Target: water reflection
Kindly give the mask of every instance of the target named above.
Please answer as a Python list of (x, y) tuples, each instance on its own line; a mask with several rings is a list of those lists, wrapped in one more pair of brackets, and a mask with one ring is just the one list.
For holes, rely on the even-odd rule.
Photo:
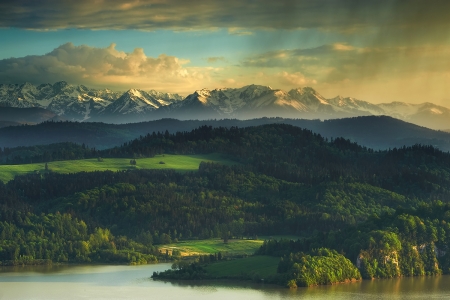
[(119, 299), (193, 299), (197, 300), (206, 299), (224, 300), (283, 299), (352, 299), (357, 300), (388, 299), (450, 299), (450, 276), (402, 278), (398, 279), (365, 281), (354, 283), (306, 288), (291, 290), (272, 285), (229, 281), (190, 281), (174, 282), (154, 281), (149, 278), (153, 271), (160, 271), (170, 268), (170, 264), (159, 264), (143, 266), (49, 266), (27, 267), (8, 267), (0, 268), (0, 299), (16, 300), (31, 299), (106, 299), (110, 300)]

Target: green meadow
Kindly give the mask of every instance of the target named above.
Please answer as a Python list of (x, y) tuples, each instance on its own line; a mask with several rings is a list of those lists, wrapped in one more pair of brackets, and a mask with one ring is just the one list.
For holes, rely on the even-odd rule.
[(243, 276), (246, 277), (253, 277), (266, 278), (271, 275), (275, 275), (277, 273), (277, 269), (280, 259), (279, 257), (265, 256), (260, 256), (258, 255), (245, 258), (226, 261), (221, 261), (214, 263), (208, 265), (204, 267), (208, 274), (216, 278), (231, 278), (235, 277), (238, 278)]
[(168, 249), (170, 254), (172, 250), (179, 250), (182, 256), (195, 256), (199, 255), (212, 254), (220, 252), (224, 254), (233, 255), (241, 255), (246, 254), (251, 255), (263, 244), (263, 240), (234, 239), (229, 240), (228, 243), (224, 243), (222, 239), (210, 239), (206, 240), (195, 240), (181, 241), (177, 243), (169, 244), (157, 247), (164, 252)]
[[(232, 161), (224, 159), (218, 154), (192, 155), (172, 155), (166, 154), (157, 156), (150, 158), (136, 158), (136, 166), (131, 166), (129, 158), (105, 158), (100, 163), (97, 158), (65, 161), (54, 161), (48, 163), (48, 169), (53, 172), (64, 173), (70, 173), (96, 171), (107, 171), (105, 170), (115, 171), (133, 169), (174, 169), (180, 171), (190, 171), (197, 170), (201, 161), (210, 162), (215, 162), (229, 165), (234, 163)], [(45, 163), (37, 163), (35, 164), (11, 165), (0, 165), (0, 181), (7, 182), (12, 179), (17, 175), (21, 175), (36, 172), (45, 172)]]
[(297, 240), (300, 237), (291, 235), (279, 235), (275, 236), (262, 236), (257, 239), (231, 239), (225, 244), (222, 239), (192, 240), (188, 240), (170, 244), (160, 245), (157, 247), (164, 253), (167, 249), (170, 253), (174, 250), (179, 250), (182, 256), (196, 256), (221, 252), (228, 255), (241, 255), (245, 254), (252, 255), (257, 250), (258, 250), (265, 240), (272, 239), (280, 240), (281, 239)]

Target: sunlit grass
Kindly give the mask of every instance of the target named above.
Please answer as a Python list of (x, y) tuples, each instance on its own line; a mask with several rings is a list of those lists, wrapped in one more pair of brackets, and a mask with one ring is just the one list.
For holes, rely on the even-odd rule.
[(263, 240), (234, 239), (228, 241), (228, 243), (224, 243), (222, 239), (209, 239), (207, 240), (193, 240), (183, 241), (176, 243), (159, 246), (158, 248), (164, 252), (167, 249), (170, 253), (172, 250), (176, 250), (180, 251), (182, 256), (190, 256), (210, 254), (221, 252), (225, 254), (232, 255), (237, 255), (246, 254), (250, 255), (254, 253), (262, 244)]
[(192, 240), (181, 241), (177, 243), (162, 245), (158, 246), (159, 249), (164, 252), (168, 249), (170, 254), (174, 250), (179, 250), (182, 256), (193, 256), (218, 253), (219, 252), (229, 255), (240, 255), (245, 254), (252, 255), (263, 244), (264, 240), (273, 239), (279, 240), (282, 239), (296, 240), (300, 237), (291, 235), (278, 235), (276, 236), (261, 236), (257, 239), (232, 239), (227, 242), (229, 243), (224, 243), (222, 239)]
[[(73, 173), (85, 171), (104, 171), (108, 170), (115, 171), (133, 169), (174, 169), (180, 171), (190, 171), (197, 170), (201, 161), (210, 162), (216, 162), (229, 165), (234, 163), (232, 161), (224, 159), (218, 154), (194, 155), (172, 155), (166, 154), (157, 156), (150, 158), (136, 158), (136, 166), (131, 166), (129, 158), (105, 158), (100, 163), (97, 158), (89, 159), (48, 162), (48, 169), (53, 172), (64, 173)], [(36, 172), (45, 172), (45, 163), (36, 163), (34, 164), (12, 165), (0, 165), (0, 180), (6, 182), (13, 179), (17, 175), (21, 175)]]

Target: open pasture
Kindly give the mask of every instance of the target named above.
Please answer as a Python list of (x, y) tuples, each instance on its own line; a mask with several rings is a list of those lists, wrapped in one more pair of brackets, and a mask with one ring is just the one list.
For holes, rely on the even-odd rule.
[[(103, 161), (98, 161), (97, 158), (77, 160), (59, 161), (53, 161), (48, 163), (48, 167), (49, 171), (61, 173), (70, 173), (96, 171), (107, 171), (105, 170), (115, 171), (133, 169), (174, 169), (180, 171), (193, 171), (198, 169), (200, 162), (215, 162), (225, 164), (232, 164), (233, 162), (222, 158), (219, 154), (193, 155), (174, 155), (166, 154), (157, 156), (150, 158), (136, 158), (136, 166), (130, 164), (130, 158), (103, 158)], [(17, 175), (21, 175), (36, 172), (40, 173), (45, 172), (45, 163), (37, 163), (33, 164), (11, 165), (0, 165), (0, 181), (7, 182), (12, 179)]]

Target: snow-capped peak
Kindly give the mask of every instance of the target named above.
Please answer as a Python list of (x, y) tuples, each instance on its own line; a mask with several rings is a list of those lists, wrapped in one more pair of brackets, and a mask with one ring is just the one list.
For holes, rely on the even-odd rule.
[(125, 92), (116, 92), (109, 89), (94, 89), (81, 85), (71, 85), (63, 80), (52, 84), (46, 84), (34, 85), (30, 83), (16, 84), (0, 84), (0, 105), (23, 108), (28, 107), (41, 107), (52, 111), (65, 119), (82, 121), (89, 120), (106, 120), (116, 122), (121, 122), (123, 116), (128, 116), (128, 122), (137, 120), (136, 115), (143, 119), (167, 117), (208, 119), (217, 117), (230, 118), (278, 117), (301, 118), (335, 118), (368, 115), (386, 115), (433, 128), (440, 128), (435, 125), (427, 125), (428, 123), (437, 124), (437, 119), (449, 129), (450, 109), (430, 103), (415, 104), (400, 102), (373, 104), (356, 98), (339, 96), (329, 99), (324, 97), (311, 87), (296, 88), (289, 91), (254, 84), (236, 88), (202, 89), (198, 90), (184, 98), (178, 94), (164, 93), (153, 90), (145, 91), (140, 89), (132, 88)]
[(131, 89), (126, 92), (132, 96), (143, 98), (141, 91), (140, 91), (136, 89)]

